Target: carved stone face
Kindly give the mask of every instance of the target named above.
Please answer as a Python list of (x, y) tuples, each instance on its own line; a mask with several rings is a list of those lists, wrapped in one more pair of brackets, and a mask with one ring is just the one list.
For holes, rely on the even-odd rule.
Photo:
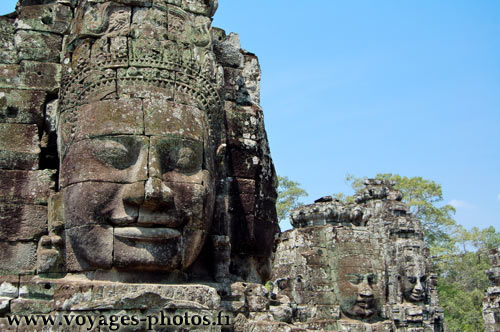
[(380, 276), (376, 271), (374, 261), (370, 256), (345, 256), (340, 259), (339, 266), (339, 276), (338, 285), (340, 305), (343, 313), (347, 316), (351, 318), (365, 319), (374, 317), (378, 314), (380, 304), (379, 302), (383, 295), (382, 287), (380, 287)]
[(208, 145), (208, 122), (206, 114), (196, 108), (156, 99), (146, 101), (130, 99), (97, 102), (80, 107), (77, 120), (73, 128), (73, 143), (68, 146), (61, 167), (61, 185), (64, 189), (66, 231), (74, 256), (83, 270), (118, 268), (122, 270), (164, 270), (169, 271), (188, 268), (197, 257), (204, 243), (212, 221), (214, 198), (213, 149)]
[(425, 298), (425, 292), (427, 280), (424, 264), (415, 264), (407, 267), (403, 270), (401, 284), (404, 300), (408, 302), (415, 303), (423, 302)]

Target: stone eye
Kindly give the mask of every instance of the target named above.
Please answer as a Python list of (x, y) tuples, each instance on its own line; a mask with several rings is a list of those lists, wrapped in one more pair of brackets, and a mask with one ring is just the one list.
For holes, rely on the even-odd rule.
[(136, 163), (140, 148), (137, 142), (132, 141), (131, 138), (124, 138), (114, 137), (112, 138), (107, 138), (94, 140), (94, 144), (93, 153), (96, 158), (114, 168), (121, 170), (127, 169)]
[(422, 283), (425, 283), (426, 281), (426, 276), (422, 276), (420, 279), (421, 284)]
[(417, 280), (417, 278), (415, 277), (408, 277), (408, 281), (413, 284), (415, 284)]
[(363, 277), (357, 274), (349, 274), (348, 277), (348, 281), (353, 284), (356, 285), (361, 284), (363, 280)]

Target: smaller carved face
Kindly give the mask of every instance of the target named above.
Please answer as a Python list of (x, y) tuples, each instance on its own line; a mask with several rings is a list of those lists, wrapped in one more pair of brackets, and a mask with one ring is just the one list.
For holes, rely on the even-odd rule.
[(360, 257), (348, 256), (341, 259), (340, 263), (339, 290), (340, 305), (343, 313), (350, 318), (357, 318), (364, 319), (374, 317), (379, 311), (379, 300), (382, 295), (381, 287), (379, 286), (380, 276), (376, 273), (372, 263), (368, 257)]
[(401, 281), (403, 295), (404, 299), (408, 302), (414, 303), (418, 303), (424, 301), (427, 278), (425, 274), (425, 269), (422, 267), (416, 266), (412, 266), (407, 268), (404, 272), (402, 276), (402, 283)]

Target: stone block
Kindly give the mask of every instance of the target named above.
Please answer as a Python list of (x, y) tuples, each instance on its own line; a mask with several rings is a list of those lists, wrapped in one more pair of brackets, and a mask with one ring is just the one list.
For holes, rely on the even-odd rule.
[(158, 40), (167, 39), (167, 18), (164, 11), (157, 8), (151, 8), (137, 7), (139, 8), (134, 8), (133, 13), (131, 29), (131, 36), (134, 38), (143, 38), (147, 39)]
[(47, 91), (54, 93), (58, 90), (60, 81), (60, 65), (52, 63), (45, 63), (28, 61), (24, 61), (19, 65), (0, 65), (0, 88), (10, 88), (31, 89)]
[(12, 64), (17, 63), (17, 54), (14, 45), (14, 32), (15, 34), (14, 25), (14, 19), (3, 16), (0, 19), (0, 63), (8, 64)]
[(117, 135), (121, 134), (128, 135), (142, 135), (144, 131), (142, 104), (141, 99), (124, 99), (120, 100), (107, 100), (85, 105), (80, 107), (73, 111), (66, 111), (61, 116), (61, 133), (64, 144), (71, 142), (75, 142), (89, 138), (110, 135)]
[(180, 104), (169, 101), (163, 101), (156, 99), (144, 100), (145, 129), (146, 135), (175, 135), (202, 141), (206, 134), (206, 130), (209, 126), (206, 113), (195, 107)]
[(0, 122), (7, 123), (13, 123), (36, 124), (41, 127), (43, 123), (43, 115), (46, 96), (46, 91), (27, 90), (0, 89)]
[(237, 97), (236, 102), (240, 105), (260, 105), (260, 87), (261, 71), (258, 59), (256, 55), (246, 52), (244, 55), (244, 64), (242, 74), (244, 84), (239, 88)]
[(22, 30), (17, 30), (15, 37), (15, 44), (18, 54), (18, 60), (27, 60), (57, 63), (60, 61), (60, 54), (62, 46), (62, 37), (63, 36), (51, 33)]
[(30, 205), (8, 204), (0, 203), (0, 241), (31, 241), (36, 240), (42, 235), (47, 232), (47, 207), (39, 205)]
[(21, 277), (21, 288), (25, 291), (20, 298), (27, 299), (42, 299), (51, 302), (57, 311), (115, 310), (123, 310), (166, 309), (171, 310), (184, 309), (202, 311), (220, 309), (221, 301), (215, 289), (211, 287), (202, 285), (174, 285), (135, 283), (130, 284), (79, 280), (74, 278), (52, 279), (44, 279), (37, 277)]
[(252, 179), (238, 178), (231, 178), (232, 188), (237, 194), (255, 194), (256, 188), (256, 181)]
[(18, 332), (18, 326), (16, 325), (11, 325), (6, 317), (0, 317), (0, 330), (4, 332)]
[(38, 169), (40, 149), (38, 137), (38, 129), (36, 125), (32, 124), (12, 124), (0, 123), (0, 168), (7, 169), (23, 169), (34, 170)]
[(217, 41), (214, 45), (214, 50), (218, 62), (225, 67), (243, 68), (244, 57), (241, 51), (240, 38), (238, 34), (234, 33), (230, 33), (228, 36), (222, 37), (222, 40)]
[(266, 310), (269, 305), (269, 301), (267, 297), (261, 296), (247, 296), (247, 300), (248, 306), (250, 312), (262, 312)]
[(253, 106), (238, 106), (233, 103), (226, 103), (225, 107), (227, 123), (227, 136), (231, 145), (241, 145), (250, 148), (255, 147), (259, 142), (265, 138), (265, 134), (262, 111), (260, 108)]
[(293, 315), (292, 308), (288, 305), (282, 305), (278, 306), (272, 306), (268, 309), (273, 316), (275, 321), (291, 323)]
[(226, 101), (236, 102), (240, 88), (244, 83), (242, 75), (242, 69), (240, 68), (224, 67), (224, 84), (222, 93)]
[(8, 274), (31, 273), (33, 272), (36, 264), (36, 253), (37, 247), (36, 243), (12, 243), (0, 242), (0, 274)]
[(247, 149), (242, 146), (228, 146), (229, 168), (229, 175), (231, 176), (250, 179), (256, 179), (257, 174), (260, 174), (260, 170), (262, 169), (261, 157), (259, 153), (256, 148)]
[(72, 15), (72, 9), (68, 6), (56, 3), (50, 4), (23, 6), (19, 13), (17, 18), (15, 21), (15, 28), (17, 29), (32, 30), (62, 34), (66, 33), (71, 23)]
[(11, 301), (11, 310), (12, 314), (25, 315), (41, 314), (45, 314), (49, 313), (53, 311), (53, 303), (50, 301), (39, 299), (15, 299)]
[(0, 170), (0, 188), (3, 188), (0, 192), (0, 202), (26, 204), (41, 204), (46, 205), (50, 195), (54, 190), (55, 184), (54, 177), (57, 171), (53, 170), (27, 171), (13, 170)]
[(17, 298), (19, 294), (19, 276), (15, 275), (4, 275), (0, 276), (0, 297), (3, 298)]

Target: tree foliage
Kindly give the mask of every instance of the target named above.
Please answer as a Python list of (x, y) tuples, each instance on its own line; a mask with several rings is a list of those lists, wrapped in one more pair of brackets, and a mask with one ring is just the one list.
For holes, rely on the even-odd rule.
[(481, 310), (484, 293), (489, 284), (485, 271), (491, 267), (488, 256), (489, 251), (500, 246), (500, 234), (492, 226), (482, 230), (476, 227), (469, 231), (458, 225), (458, 229), (453, 238), (453, 248), (436, 257), (436, 269), (439, 275), (438, 286), (438, 291), (440, 302), (444, 310), (448, 329), (453, 332), (469, 332), (484, 331), (484, 324)]
[(285, 176), (278, 176), (279, 183), (278, 190), (278, 198), (276, 207), (277, 207), (278, 220), (282, 221), (286, 219), (291, 211), (301, 205), (298, 201), (300, 197), (304, 197), (309, 195), (304, 189), (300, 188), (300, 183), (291, 180)]

